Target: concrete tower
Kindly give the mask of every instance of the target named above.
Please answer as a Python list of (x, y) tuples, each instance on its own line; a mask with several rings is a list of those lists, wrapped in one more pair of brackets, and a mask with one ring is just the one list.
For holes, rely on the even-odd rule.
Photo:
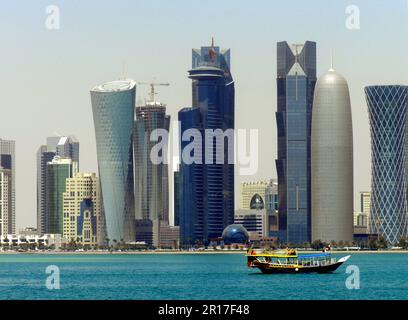
[(334, 70), (332, 69), (318, 79), (315, 89), (312, 117), (311, 146), (312, 230), (312, 241), (319, 239), (326, 242), (333, 241), (352, 241), (353, 237), (353, 146), (351, 109), (349, 91), (346, 79)]

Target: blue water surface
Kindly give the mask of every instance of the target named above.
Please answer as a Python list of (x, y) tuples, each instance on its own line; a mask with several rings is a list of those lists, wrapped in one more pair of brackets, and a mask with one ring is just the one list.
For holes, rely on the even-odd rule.
[[(244, 254), (140, 254), (136, 255), (116, 254), (96, 254), (92, 255), (64, 254), (0, 254), (0, 299), (159, 299), (238, 299), (242, 300), (267, 299), (408, 299), (408, 254), (367, 254), (351, 253), (352, 257), (333, 274), (278, 274), (264, 275), (253, 269), (248, 269)], [(60, 271), (60, 290), (49, 290), (46, 286), (46, 280), (49, 275), (45, 271), (48, 265), (57, 265)], [(359, 268), (360, 289), (347, 289), (346, 280), (351, 275), (345, 272), (348, 265), (355, 265)]]

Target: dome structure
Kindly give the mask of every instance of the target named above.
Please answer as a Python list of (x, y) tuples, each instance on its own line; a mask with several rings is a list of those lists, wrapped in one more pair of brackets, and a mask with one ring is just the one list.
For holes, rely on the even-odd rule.
[(225, 228), (222, 234), (222, 238), (223, 238), (225, 244), (226, 244), (238, 243), (243, 244), (249, 241), (249, 236), (248, 232), (243, 225), (239, 224), (231, 224)]

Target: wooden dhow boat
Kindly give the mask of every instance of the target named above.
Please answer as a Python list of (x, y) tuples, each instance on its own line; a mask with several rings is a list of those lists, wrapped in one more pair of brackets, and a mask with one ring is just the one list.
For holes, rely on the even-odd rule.
[(337, 260), (336, 258), (332, 257), (330, 252), (314, 253), (299, 253), (293, 249), (282, 250), (278, 251), (257, 253), (254, 249), (249, 249), (247, 253), (247, 264), (249, 268), (257, 268), (264, 273), (326, 273), (335, 271), (339, 267), (350, 258), (350, 255), (341, 258)]

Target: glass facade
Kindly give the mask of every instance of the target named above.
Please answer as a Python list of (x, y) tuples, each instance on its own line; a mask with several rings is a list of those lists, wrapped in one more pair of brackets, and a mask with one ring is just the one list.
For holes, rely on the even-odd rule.
[(112, 241), (135, 241), (135, 224), (133, 165), (133, 154), (132, 135), (134, 120), (135, 99), (136, 89), (135, 82), (131, 80), (119, 80), (99, 85), (91, 90), (91, 98), (95, 132), (98, 164), (102, 195), (104, 218), (106, 225), (106, 237)]
[(66, 182), (67, 178), (72, 178), (78, 170), (77, 163), (68, 158), (60, 158), (59, 156), (55, 156), (53, 160), (47, 163), (46, 176), (46, 206), (45, 223), (46, 227), (44, 233), (49, 234), (63, 234), (64, 200), (64, 193), (66, 189)]
[(79, 241), (83, 244), (95, 244), (99, 241), (97, 240), (98, 226), (98, 217), (94, 210), (94, 202), (90, 199), (84, 199), (80, 204), (80, 213), (76, 220), (77, 228), (77, 232), (76, 236)]
[(279, 210), (279, 230), (276, 235), (283, 242), (299, 243), (310, 242), (311, 236), (311, 172), (310, 168), (311, 162), (311, 120), (314, 90), (316, 79), (316, 43), (308, 41), (303, 44), (290, 46), (285, 42), (278, 42), (277, 47), (277, 93), (278, 97), (276, 117), (278, 136), (278, 156), (276, 163), (278, 178)]
[[(186, 145), (197, 144), (195, 151), (201, 150), (202, 164), (197, 163), (187, 164), (181, 161), (180, 170), (180, 242), (184, 245), (199, 242), (208, 243), (209, 239), (220, 237), (225, 227), (234, 221), (234, 164), (228, 162), (228, 153), (233, 151), (233, 138), (213, 140), (210, 145), (206, 142), (204, 130), (209, 129), (220, 129), (224, 132), (228, 129), (234, 129), (234, 84), (230, 71), (230, 50), (223, 51), (213, 45), (192, 50), (192, 68), (189, 72), (189, 76), (192, 81), (192, 107), (180, 110), (179, 117), (181, 128), (181, 136), (186, 129), (195, 128), (201, 130), (202, 144), (197, 141), (180, 141), (181, 154)], [(204, 163), (206, 155), (211, 147), (215, 150), (224, 150), (223, 163), (216, 163), (216, 151), (206, 159), (211, 161)]]
[(37, 152), (37, 230), (39, 235), (43, 235), (45, 233), (46, 225), (45, 219), (46, 211), (46, 183), (47, 163), (51, 161), (57, 155), (65, 158), (69, 158), (75, 161), (79, 164), (79, 143), (75, 137), (71, 136), (67, 137), (68, 136), (54, 136), (52, 137), (47, 137), (47, 144), (40, 146)]
[(408, 86), (392, 85), (388, 86), (367, 86), (365, 90), (370, 122), (371, 140), (372, 166), (370, 225), (371, 232), (381, 234), (390, 244), (395, 244), (402, 237), (407, 237), (408, 227), (407, 211), (408, 155), (408, 129), (407, 125), (408, 97)]
[(98, 243), (103, 243), (104, 241), (101, 225), (101, 204), (100, 183), (98, 178), (95, 173), (77, 173), (71, 178), (66, 179), (66, 187), (63, 196), (64, 213), (63, 222), (63, 236), (69, 242), (73, 240), (84, 245), (94, 245)]
[(180, 175), (179, 171), (175, 171), (174, 173), (174, 177), (173, 181), (174, 185), (174, 224), (175, 226), (179, 226), (180, 222), (179, 223), (180, 211)]
[[(134, 128), (134, 136), (135, 200), (135, 212), (137, 220), (149, 220), (153, 221), (158, 220), (169, 223), (169, 213), (168, 196), (169, 192), (168, 183), (168, 164), (159, 160), (161, 159), (167, 159), (167, 141), (163, 141), (161, 136), (151, 132), (157, 129), (163, 129), (169, 132), (170, 122), (170, 116), (166, 114), (166, 109), (165, 105), (158, 102), (149, 101), (145, 106), (140, 106), (136, 108), (136, 118)], [(157, 155), (158, 159), (151, 159), (153, 149), (157, 143), (166, 143)], [(146, 228), (147, 223), (139, 224), (136, 224), (136, 241), (145, 241), (144, 238), (139, 238), (137, 226), (141, 225)], [(152, 239), (159, 239), (157, 227), (153, 232)], [(156, 243), (147, 242), (151, 245), (159, 246), (158, 240)]]
[(227, 226), (223, 231), (222, 236), (224, 243), (228, 245), (231, 244), (236, 243), (243, 244), (247, 243), (249, 239), (249, 235), (248, 232), (242, 224), (234, 224)]
[(250, 209), (253, 209), (260, 210), (264, 209), (265, 205), (264, 206), (264, 201), (260, 195), (259, 194), (255, 194), (252, 198), (250, 202)]

